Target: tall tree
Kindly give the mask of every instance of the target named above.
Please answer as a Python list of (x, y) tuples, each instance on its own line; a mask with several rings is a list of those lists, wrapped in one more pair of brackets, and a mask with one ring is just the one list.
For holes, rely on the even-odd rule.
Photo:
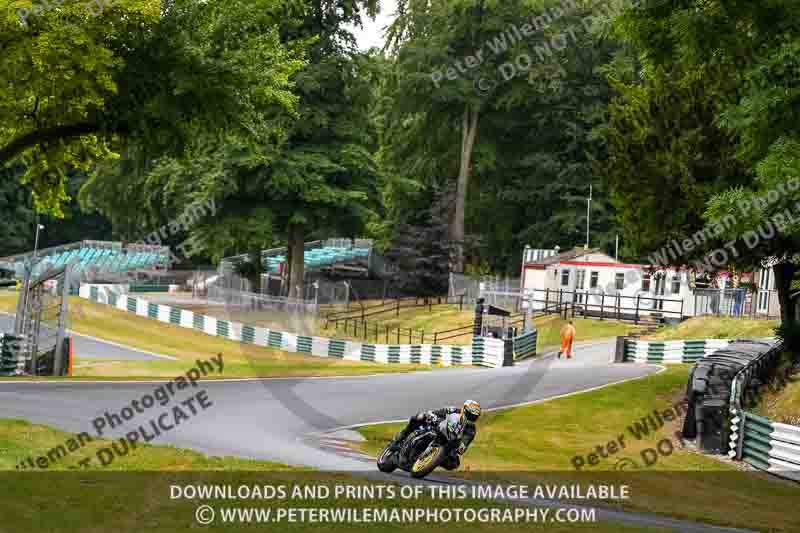
[[(213, 201), (217, 204), (216, 214), (196, 223), (189, 233), (194, 247), (215, 258), (246, 251), (251, 257), (248, 275), (258, 289), (260, 251), (282, 237), (289, 242), (289, 286), (294, 294), (303, 290), (305, 243), (311, 235), (325, 237), (337, 233), (355, 237), (369, 215), (368, 205), (376, 200), (377, 169), (373, 159), (375, 142), (368, 123), (373, 91), (373, 62), (356, 51), (354, 39), (347, 26), (359, 23), (364, 14), (374, 13), (375, 2), (360, 1), (346, 2), (313, 1), (288, 4), (281, 6), (278, 32), (283, 43), (305, 43), (308, 62), (290, 76), (294, 105), (291, 112), (275, 115), (281, 130), (254, 143), (235, 135), (198, 135), (177, 157), (162, 157), (146, 165), (138, 180), (147, 186), (143, 188), (148, 214), (179, 213), (182, 206)], [(269, 113), (275, 105), (255, 107), (258, 112)], [(110, 192), (120, 185), (107, 183)], [(264, 92), (274, 92), (273, 87), (263, 86)]]
[[(591, 183), (603, 192), (593, 161), (604, 154), (603, 143), (591, 131), (603, 120), (602, 108), (609, 95), (608, 83), (594, 70), (605, 62), (615, 46), (590, 32), (587, 16), (597, 16), (598, 2), (451, 0), (432, 2), (400, 1), (398, 21), (391, 27), (389, 48), (396, 62), (386, 90), (392, 105), (386, 113), (382, 162), (398, 181), (427, 184), (454, 181), (456, 193), (450, 238), (456, 245), (452, 270), (463, 273), (471, 257), (488, 259), (495, 270), (508, 272), (519, 268), (519, 250), (527, 243), (544, 246), (559, 242), (582, 243), (584, 232), (577, 229), (585, 224), (585, 201)], [(608, 244), (608, 202), (596, 203), (595, 230), (601, 234), (600, 243)], [(509, 214), (497, 221), (498, 210)], [(484, 242), (483, 249), (474, 244)]]
[[(629, 186), (621, 187), (619, 178), (615, 185), (630, 206), (657, 204), (650, 197), (664, 192), (662, 179), (654, 184), (651, 176), (661, 174), (666, 180), (670, 211), (675, 204), (682, 217), (663, 216), (643, 217), (640, 228), (649, 235), (689, 237), (707, 221), (712, 227), (711, 237), (692, 249), (690, 256), (713, 252), (707, 261), (752, 267), (768, 259), (774, 266), (784, 321), (791, 322), (794, 316), (789, 305), (789, 289), (797, 269), (798, 239), (796, 223), (774, 220), (799, 198), (784, 185), (798, 174), (796, 155), (799, 137), (800, 92), (798, 88), (798, 52), (800, 48), (800, 14), (796, 1), (687, 1), (679, 5), (645, 0), (639, 9), (628, 11), (618, 24), (618, 35), (633, 47), (643, 63), (644, 80), (621, 89), (626, 98), (615, 111), (616, 172), (629, 168)], [(688, 258), (674, 254), (672, 262), (684, 262)], [(761, 208), (745, 208), (756, 201), (762, 202)], [(651, 247), (664, 241), (654, 238)]]
[(0, 78), (7, 82), (0, 88), (0, 164), (20, 161), (27, 170), (22, 179), (31, 183), (38, 208), (56, 213), (65, 201), (64, 175), (71, 168), (90, 170), (97, 161), (113, 159), (121, 144), (131, 141), (151, 149), (151, 157), (176, 152), (200, 130), (221, 132), (234, 131), (254, 139), (269, 134), (272, 126), (265, 108), (291, 105), (288, 77), (295, 71), (299, 58), (297, 49), (282, 44), (274, 21), (278, 0), (196, 2), (192, 0), (134, 0), (107, 5), (97, 17), (82, 0), (66, 0), (58, 5), (38, 3), (22, 24), (15, 9), (5, 9), (0, 16)]

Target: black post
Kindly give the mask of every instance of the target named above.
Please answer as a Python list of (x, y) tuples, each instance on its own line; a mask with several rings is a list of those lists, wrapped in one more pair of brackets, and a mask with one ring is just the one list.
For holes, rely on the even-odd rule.
[(400, 300), (398, 299), (396, 303), (396, 316), (400, 317), (399, 316), (400, 304)]
[(626, 337), (622, 336), (618, 336), (617, 339), (615, 355), (615, 363), (625, 363), (625, 349)]
[(640, 304), (640, 300), (641, 296), (639, 295), (637, 295), (636, 313), (635, 320), (636, 325), (640, 324), (639, 323), (639, 316)]
[(605, 294), (604, 292), (601, 296), (601, 313), (600, 320), (602, 321), (604, 318), (604, 302)]
[(462, 311), (463, 311), (463, 300), (464, 296), (462, 293), (459, 297), (459, 310)]
[(476, 304), (474, 321), (473, 336), (476, 337), (481, 337), (483, 322), (484, 306), (485, 298), (479, 298)]

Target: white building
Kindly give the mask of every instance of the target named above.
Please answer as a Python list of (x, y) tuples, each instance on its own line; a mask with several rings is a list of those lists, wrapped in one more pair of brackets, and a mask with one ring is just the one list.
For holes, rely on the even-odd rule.
[[(773, 314), (769, 291), (775, 287), (764, 287), (755, 297), (755, 310), (750, 291), (732, 291), (731, 275), (726, 272), (719, 273), (713, 288), (694, 278), (694, 274), (685, 268), (666, 268), (649, 265), (622, 263), (599, 250), (577, 248), (561, 253), (526, 249), (521, 276), (521, 286), (532, 298), (534, 309), (541, 310), (548, 306), (571, 302), (590, 315), (617, 316), (623, 318), (655, 316), (674, 321), (691, 316), (721, 313), (737, 315), (749, 314), (752, 309), (755, 314)], [(742, 274), (741, 281), (751, 281), (752, 275)], [(762, 274), (761, 283), (770, 284)]]

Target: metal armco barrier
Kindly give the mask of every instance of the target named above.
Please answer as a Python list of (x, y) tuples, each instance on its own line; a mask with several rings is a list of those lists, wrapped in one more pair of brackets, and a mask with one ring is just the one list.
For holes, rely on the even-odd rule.
[(744, 411), (732, 419), (729, 457), (744, 461), (757, 468), (785, 478), (800, 481), (800, 427), (792, 426), (773, 422), (765, 418)]

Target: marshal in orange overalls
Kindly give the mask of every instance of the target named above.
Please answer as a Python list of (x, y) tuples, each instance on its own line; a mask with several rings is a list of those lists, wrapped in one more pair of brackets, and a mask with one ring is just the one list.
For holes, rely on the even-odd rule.
[(572, 346), (576, 332), (575, 328), (571, 321), (560, 329), (561, 345), (558, 356), (561, 359), (562, 354), (566, 354), (568, 359), (571, 359), (572, 355)]

